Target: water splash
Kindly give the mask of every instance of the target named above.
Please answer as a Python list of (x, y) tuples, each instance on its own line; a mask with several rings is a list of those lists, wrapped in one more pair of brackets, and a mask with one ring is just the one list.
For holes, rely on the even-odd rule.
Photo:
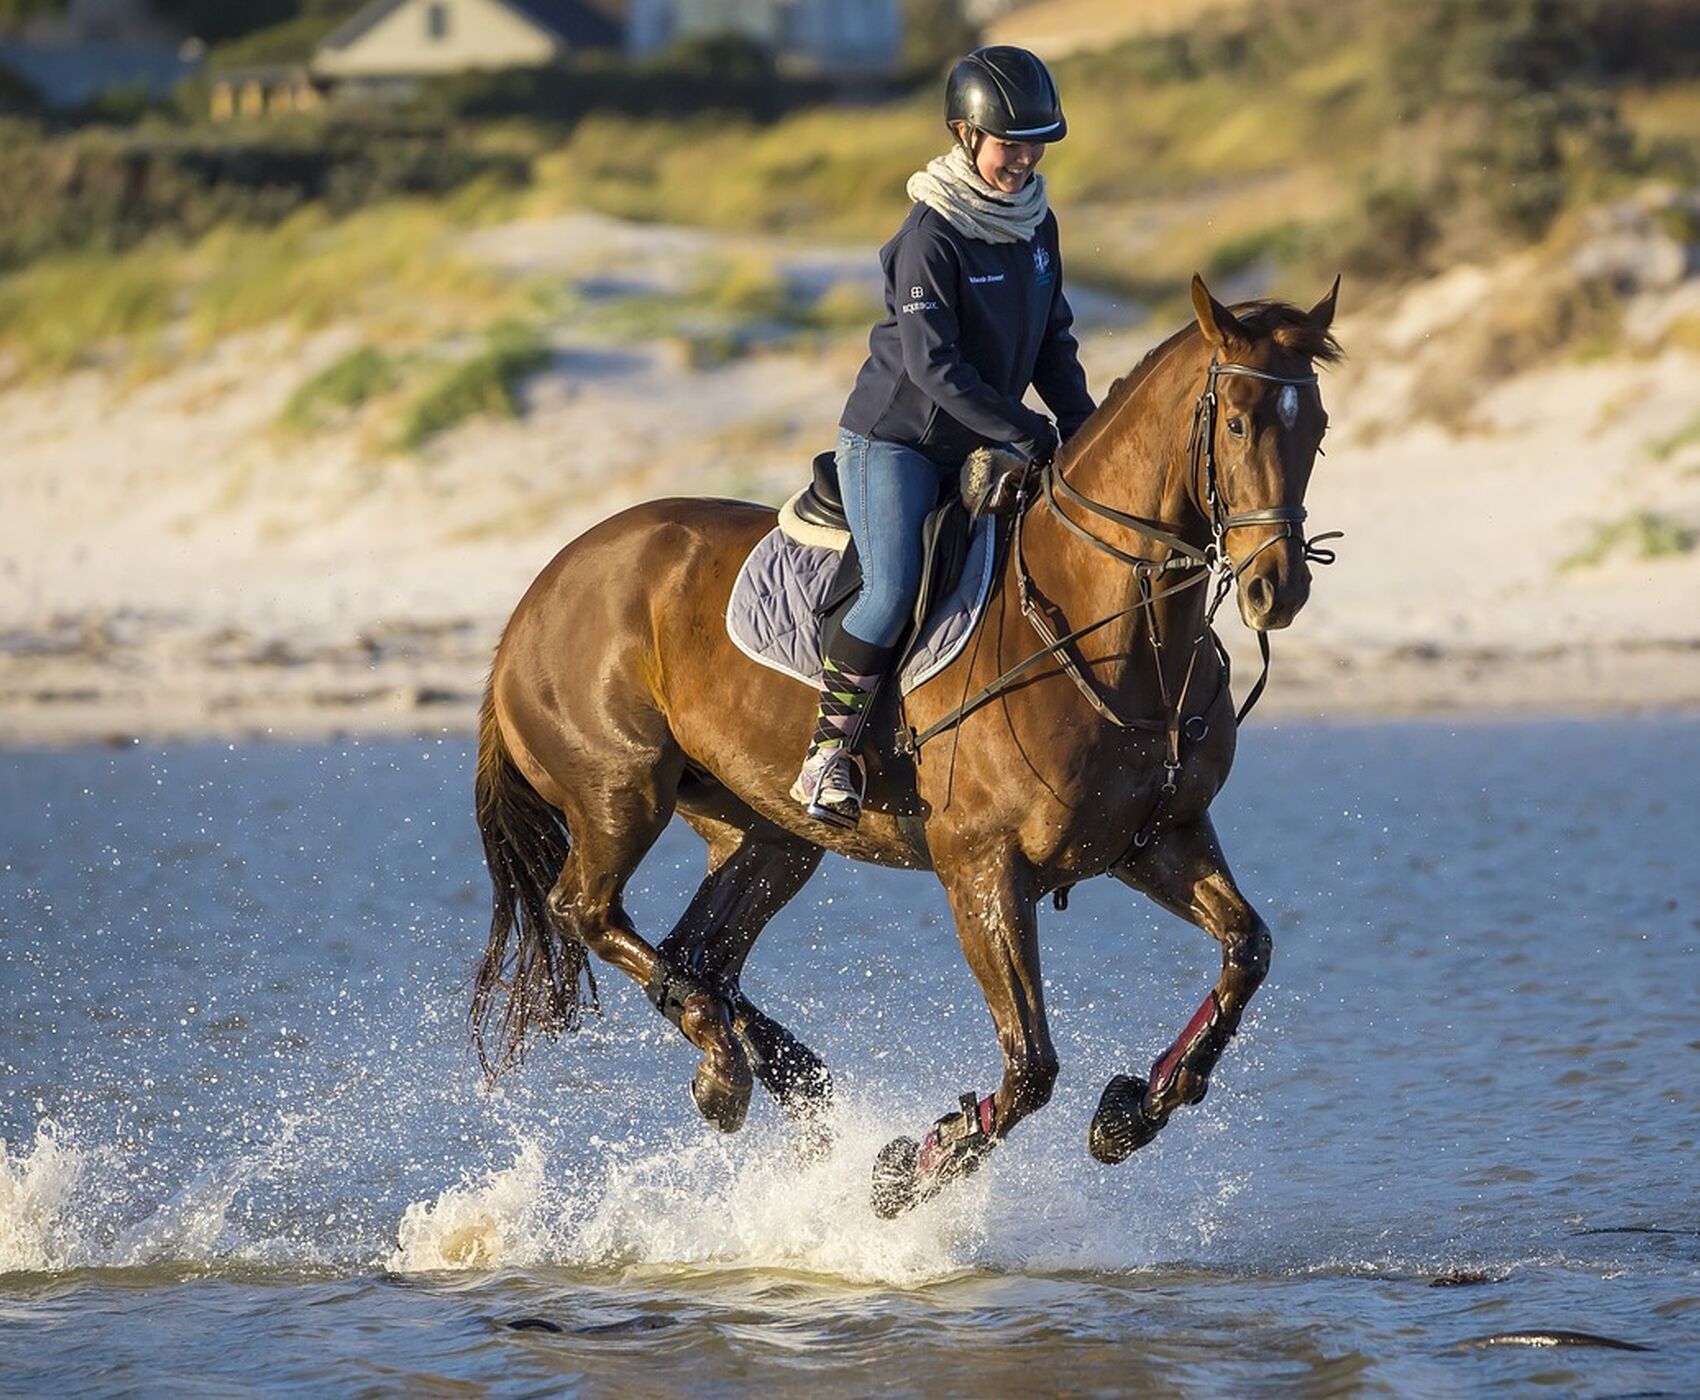
[(81, 1241), (71, 1215), (70, 1203), (85, 1170), (86, 1155), (62, 1140), (57, 1126), (50, 1121), (39, 1124), (33, 1144), (20, 1154), (0, 1137), (0, 1273), (51, 1271), (75, 1266), (81, 1252)]
[(858, 1105), (841, 1105), (835, 1114), (833, 1149), (816, 1162), (798, 1163), (788, 1131), (782, 1124), (764, 1127), (735, 1142), (683, 1131), (658, 1151), (610, 1152), (603, 1160), (593, 1208), (573, 1232), (567, 1248), (575, 1264), (636, 1263), (667, 1266), (737, 1265), (829, 1276), (852, 1283), (911, 1286), (952, 1276), (973, 1264), (985, 1240), (992, 1191), (984, 1177), (954, 1186), (946, 1205), (921, 1208), (893, 1222), (876, 1221), (869, 1207), (870, 1165), (879, 1147), (893, 1136), (894, 1118)]
[(910, 1286), (950, 1277), (971, 1266), (983, 1242), (991, 1189), (981, 1180), (955, 1187), (947, 1209), (923, 1208), (896, 1222), (876, 1222), (868, 1206), (869, 1164), (876, 1149), (891, 1136), (889, 1120), (842, 1107), (836, 1115), (834, 1147), (824, 1158), (801, 1164), (784, 1125), (747, 1132), (736, 1141), (706, 1136), (700, 1128), (674, 1130), (663, 1143), (591, 1141), (592, 1158), (575, 1171), (553, 1174), (541, 1144), (523, 1137), (511, 1166), (447, 1188), (432, 1202), (414, 1202), (404, 1211), (388, 1267), (399, 1272), (517, 1267), (543, 1262), (566, 1267), (764, 1268), (826, 1276), (853, 1283)]
[(547, 1158), (542, 1148), (535, 1140), (522, 1140), (513, 1166), (442, 1191), (431, 1205), (419, 1201), (407, 1206), (398, 1228), (398, 1247), (389, 1258), (387, 1267), (397, 1272), (482, 1269), (530, 1263), (547, 1254), (553, 1234), (548, 1215)]
[(126, 1266), (181, 1260), (205, 1260), (233, 1251), (233, 1243), (227, 1236), (227, 1216), (241, 1190), (276, 1173), (293, 1143), (299, 1119), (292, 1116), (284, 1118), (280, 1135), (273, 1141), (202, 1170), (163, 1205), (120, 1235), (111, 1256)]

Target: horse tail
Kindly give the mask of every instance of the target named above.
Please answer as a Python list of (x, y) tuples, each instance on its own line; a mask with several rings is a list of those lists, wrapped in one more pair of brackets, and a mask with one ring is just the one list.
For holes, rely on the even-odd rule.
[(578, 1028), (585, 1005), (598, 1010), (596, 988), (583, 943), (563, 935), (550, 916), (547, 899), (569, 855), (569, 833), (563, 816), (540, 795), (514, 764), (495, 712), (492, 687), (487, 687), (480, 715), (474, 806), (492, 885), (492, 917), (487, 945), (476, 973), (470, 1015), (471, 1040), (489, 1080), (519, 1063), (534, 1033), (549, 1037)]

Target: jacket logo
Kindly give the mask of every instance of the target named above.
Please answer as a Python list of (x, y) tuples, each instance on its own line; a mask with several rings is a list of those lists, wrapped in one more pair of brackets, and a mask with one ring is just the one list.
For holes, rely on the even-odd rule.
[(910, 293), (911, 299), (918, 300), (924, 298), (925, 292), (923, 287), (918, 285), (910, 287)]
[(1044, 245), (1036, 245), (1034, 252), (1034, 266), (1041, 280), (1046, 276), (1051, 264), (1051, 257)]

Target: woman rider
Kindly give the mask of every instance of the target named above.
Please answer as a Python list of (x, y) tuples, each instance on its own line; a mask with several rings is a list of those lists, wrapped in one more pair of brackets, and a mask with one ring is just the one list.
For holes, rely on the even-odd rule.
[[(945, 489), (954, 489), (962, 459), (979, 445), (1010, 444), (1033, 460), (1045, 461), (1093, 412), (1062, 287), (1057, 224), (1036, 168), (1047, 143), (1063, 139), (1067, 126), (1052, 75), (1034, 54), (1014, 46), (977, 49), (955, 65), (947, 84), (946, 119), (956, 144), (906, 184), (913, 206), (894, 238), (881, 249), (887, 315), (870, 333), (870, 350), (841, 417), (836, 457), (841, 492), (864, 575), (863, 587), (827, 651), (817, 727), (792, 795), (817, 819), (848, 828), (859, 820), (864, 777), (856, 750), (860, 727), (914, 605), (922, 568), (921, 525)], [(1030, 384), (1056, 416), (1056, 424), (1021, 401)]]

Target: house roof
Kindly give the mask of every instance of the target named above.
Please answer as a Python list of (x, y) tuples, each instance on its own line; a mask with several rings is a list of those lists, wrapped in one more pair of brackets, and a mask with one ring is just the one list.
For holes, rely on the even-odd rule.
[(500, 0), (509, 7), (521, 12), (571, 45), (591, 47), (618, 45), (622, 36), (620, 27), (608, 14), (587, 0)]
[[(618, 23), (591, 0), (493, 0), (516, 12), (569, 46), (610, 46), (619, 44), (621, 33)], [(332, 31), (322, 42), (322, 47), (336, 49), (348, 47), (409, 0), (374, 0)]]

